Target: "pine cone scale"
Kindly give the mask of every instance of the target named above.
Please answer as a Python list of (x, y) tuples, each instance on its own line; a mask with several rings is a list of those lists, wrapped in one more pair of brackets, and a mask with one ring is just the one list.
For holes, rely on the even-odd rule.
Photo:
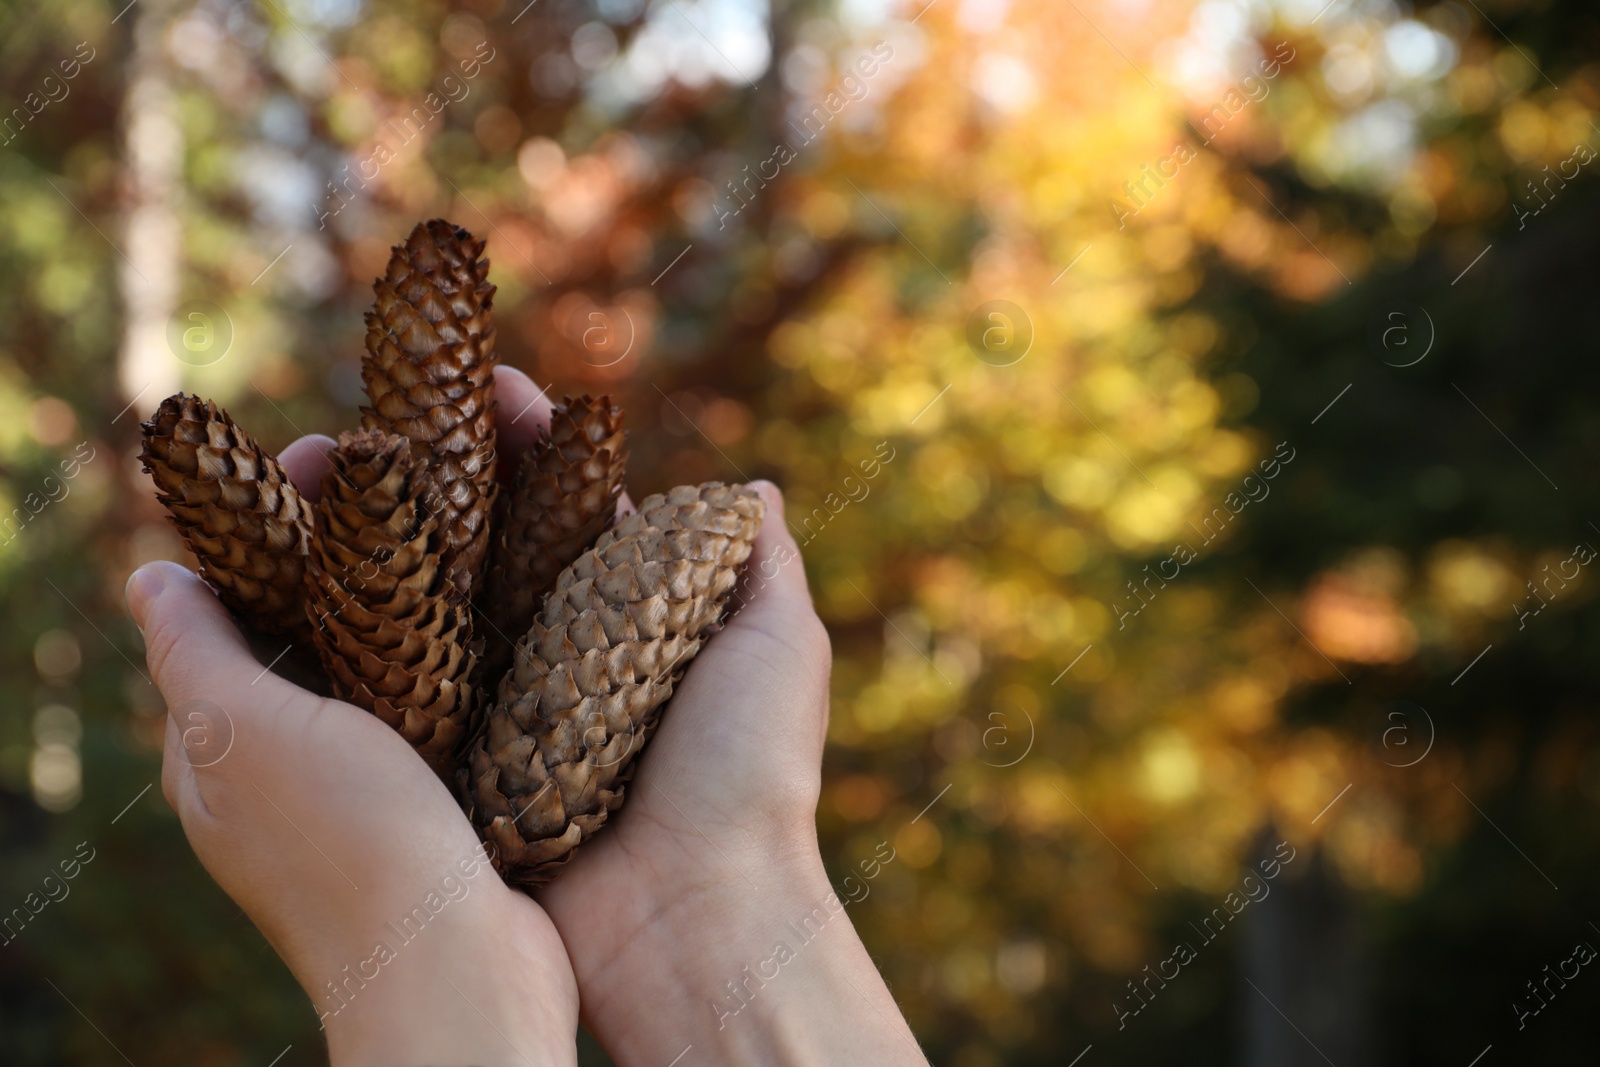
[(486, 562), (490, 514), (498, 491), (495, 481), (494, 410), (495, 333), (489, 314), (495, 287), (486, 281), (488, 262), (481, 258), (484, 242), (440, 219), (418, 225), (405, 243), (394, 248), (384, 276), (374, 283), (375, 303), (367, 318), (366, 352), (362, 373), (370, 404), (363, 411), (363, 426), (403, 435), (426, 470), (435, 492), (430, 508), (444, 531), (443, 564), (454, 585), (470, 594)]
[(316, 531), (307, 571), (313, 621), (320, 622), (312, 637), (338, 697), (370, 711), (399, 732), (448, 783), (459, 767), (459, 748), (475, 726), (476, 689), (471, 680), (476, 664), (469, 611), (457, 601), (440, 559), (447, 539), (437, 519), (424, 513), (423, 498), (433, 484), (405, 438), (373, 429), (341, 435), (316, 510)]
[(496, 863), (506, 880), (526, 887), (541, 884), (621, 805), (634, 760), (653, 731), (681, 673), (717, 624), (760, 525), (764, 506), (752, 490), (711, 483), (649, 498), (563, 571), (516, 653), (514, 668), (501, 683), (499, 703), (489, 712), (488, 729), (471, 754), (476, 823), (482, 835), (498, 847)]
[(250, 629), (299, 641), (310, 637), (305, 621), (303, 575), (311, 531), (309, 510), (278, 463), (216, 405), (181, 393), (164, 400), (150, 420), (144, 423), (141, 459), (176, 528), (200, 562), (200, 571), (222, 600)]
[(622, 413), (608, 398), (566, 398), (553, 408), (549, 430), (522, 460), (507, 499), (490, 575), (488, 614), (503, 637), (492, 646), (488, 659), (491, 671), (503, 670), (511, 655), (512, 640), (527, 632), (542, 599), (554, 586), (562, 570), (589, 548), (614, 521), (627, 461), (626, 432), (621, 425)]

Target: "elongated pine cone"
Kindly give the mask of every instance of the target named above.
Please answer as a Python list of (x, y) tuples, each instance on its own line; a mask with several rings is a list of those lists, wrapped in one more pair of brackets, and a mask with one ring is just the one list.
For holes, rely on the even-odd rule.
[(444, 538), (438, 519), (426, 512), (423, 501), (430, 488), (428, 473), (403, 437), (371, 429), (342, 434), (322, 486), (307, 574), (314, 644), (338, 697), (372, 712), (400, 733), (447, 783), (452, 785), (461, 750), (475, 725), (476, 690), (470, 679), (476, 663), (469, 606), (446, 576), (441, 558)]
[(623, 788), (677, 681), (720, 620), (762, 521), (765, 504), (753, 490), (712, 482), (650, 497), (562, 573), (525, 639), (518, 645), (515, 666), (501, 683), (499, 704), (489, 713), (486, 734), (472, 750), (473, 817), (482, 838), (496, 848), (495, 865), (508, 883), (530, 888), (547, 882), (581, 842), (594, 834), (623, 803)]
[(485, 244), (465, 230), (439, 219), (418, 224), (405, 243), (394, 247), (385, 275), (374, 282), (375, 303), (366, 316), (368, 329), (362, 375), (371, 406), (363, 408), (363, 426), (400, 434), (410, 441), (414, 455), (427, 469), (431, 487), (428, 510), (440, 519), (445, 569), (458, 588), (470, 594), (486, 563), (495, 493), (495, 329), (489, 316), (495, 287), (487, 281), (489, 262), (481, 256)]
[(199, 561), (200, 573), (246, 626), (260, 633), (304, 641), (310, 637), (305, 614), (304, 566), (311, 532), (310, 509), (288, 479), (279, 463), (214, 403), (180, 393), (165, 399), (150, 420), (144, 422), (141, 459), (178, 531)]
[(548, 433), (524, 456), (505, 500), (487, 587), (489, 617), (498, 632), (484, 635), (489, 646), (487, 677), (498, 678), (512, 658), (513, 643), (526, 634), (545, 595), (554, 587), (561, 572), (587, 550), (614, 521), (627, 459), (626, 431), (621, 428), (622, 411), (606, 397), (581, 396), (554, 406)]

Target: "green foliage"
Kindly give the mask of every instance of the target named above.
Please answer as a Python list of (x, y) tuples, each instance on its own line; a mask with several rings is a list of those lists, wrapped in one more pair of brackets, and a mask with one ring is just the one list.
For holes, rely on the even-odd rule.
[[(369, 7), (73, 2), (0, 14), (0, 104), (17, 105), (85, 39), (97, 55), (0, 155), (0, 594), (10, 609), (0, 637), (0, 916), (84, 844), (96, 858), (0, 952), (0, 1040), (16, 1063), (221, 1063), (320, 1063), (314, 1015), (267, 945), (198, 867), (158, 789), (164, 715), (119, 591), (138, 562), (182, 556), (131, 457), (158, 376), (217, 398), (269, 445), (353, 425), (366, 283), (414, 220), (441, 213), (490, 238), (502, 356), (560, 392), (612, 390), (634, 425), (634, 495), (709, 477), (779, 480), (837, 656), (821, 829), (839, 882), (886, 840), (897, 852), (851, 912), (936, 1063), (1064, 1063), (1092, 1041), (1097, 1063), (1239, 1063), (1254, 941), (1232, 931), (1123, 1033), (1110, 1003), (1228, 892), (1270, 832), (1303, 848), (1359, 925), (1377, 1036), (1353, 1060), (1463, 1064), (1491, 1041), (1532, 1063), (1581, 1053), (1580, 1011), (1561, 1003), (1519, 1035), (1504, 1008), (1585, 930), (1600, 800), (1592, 575), (1573, 580), (1521, 626), (1512, 604), (1600, 529), (1587, 480), (1600, 438), (1585, 316), (1600, 204), (1587, 175), (1527, 190), (1596, 134), (1595, 15), (1581, 4), (1499, 5), (1488, 20), (1449, 4), (1415, 13), (1356, 3), (1251, 24), (1246, 38), (1296, 50), (1262, 95), (1159, 184), (1145, 172), (1189, 143), (1230, 83), (1185, 88), (1180, 41), (1196, 39), (1190, 3), (1154, 3), (1144, 16), (1026, 0), (981, 17), (954, 3), (874, 26), (804, 3), (770, 12), (779, 62), (765, 67), (707, 23), (729, 58), (686, 29), (674, 8), (457, 0)], [(233, 348), (208, 367), (164, 358), (130, 381), (131, 311), (190, 300), (214, 301), (232, 322)], [(894, 53), (813, 140), (792, 124), (882, 39)], [(496, 53), (414, 137), (394, 132), (483, 41)], [(1381, 341), (1396, 309), (1426, 308), (1434, 348), (1412, 367)], [(1405, 700), (1431, 715), (1430, 755), (1400, 768), (1390, 715)], [(1383, 118), (1405, 113), (1415, 133), (1374, 156)], [(779, 142), (795, 150), (776, 178), (747, 179)], [(701, 57), (658, 86), (648, 73), (687, 49)], [(371, 178), (350, 175), (387, 137), (396, 149)], [(1282, 465), (1259, 500), (1238, 500), (1276, 455)], [(1424, 45), (1442, 56), (1423, 73), (1402, 69)], [(81, 441), (96, 457), (61, 477)], [(129, 102), (140, 77), (166, 92)]]

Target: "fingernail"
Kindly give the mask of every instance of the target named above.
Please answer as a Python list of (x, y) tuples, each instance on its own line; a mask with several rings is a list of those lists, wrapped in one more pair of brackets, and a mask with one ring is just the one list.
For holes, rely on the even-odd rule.
[(142, 630), (150, 606), (164, 587), (165, 580), (160, 568), (150, 565), (145, 565), (136, 570), (129, 578), (125, 588), (125, 597), (131, 614), (137, 626)]
[(784, 513), (784, 500), (782, 492), (776, 484), (766, 479), (759, 479), (750, 483), (752, 488), (756, 490), (766, 501), (768, 505), (781, 518)]

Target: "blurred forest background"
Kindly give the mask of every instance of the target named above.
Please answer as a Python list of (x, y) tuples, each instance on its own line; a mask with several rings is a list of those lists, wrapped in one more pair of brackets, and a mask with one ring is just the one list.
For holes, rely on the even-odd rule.
[[(1594, 458), (1600, 449), (1593, 294), (1600, 283), (1600, 18), (1579, 0), (837, 0), (61, 0), (0, 8), (0, 854), (0, 913), (19, 906), (63, 860), (91, 856), (60, 898), (0, 944), (0, 1057), (8, 1064), (302, 1065), (323, 1060), (313, 1011), (268, 947), (195, 862), (157, 783), (164, 714), (120, 593), (139, 562), (184, 556), (135, 461), (138, 422), (178, 387), (218, 398), (269, 447), (355, 425), (362, 310), (388, 250), (420, 218), (443, 215), (489, 238), (502, 356), (556, 392), (613, 391), (630, 412), (635, 497), (685, 481), (769, 476), (784, 486), (838, 661), (821, 823), (827, 860), (840, 877), (886, 839), (898, 855), (851, 913), (936, 1064), (1447, 1065), (1548, 1062), (1591, 1055), (1596, 975), (1548, 984), (1581, 941), (1599, 946), (1600, 745)], [(1245, 874), (1278, 855), (1268, 897), (1235, 907)]]

